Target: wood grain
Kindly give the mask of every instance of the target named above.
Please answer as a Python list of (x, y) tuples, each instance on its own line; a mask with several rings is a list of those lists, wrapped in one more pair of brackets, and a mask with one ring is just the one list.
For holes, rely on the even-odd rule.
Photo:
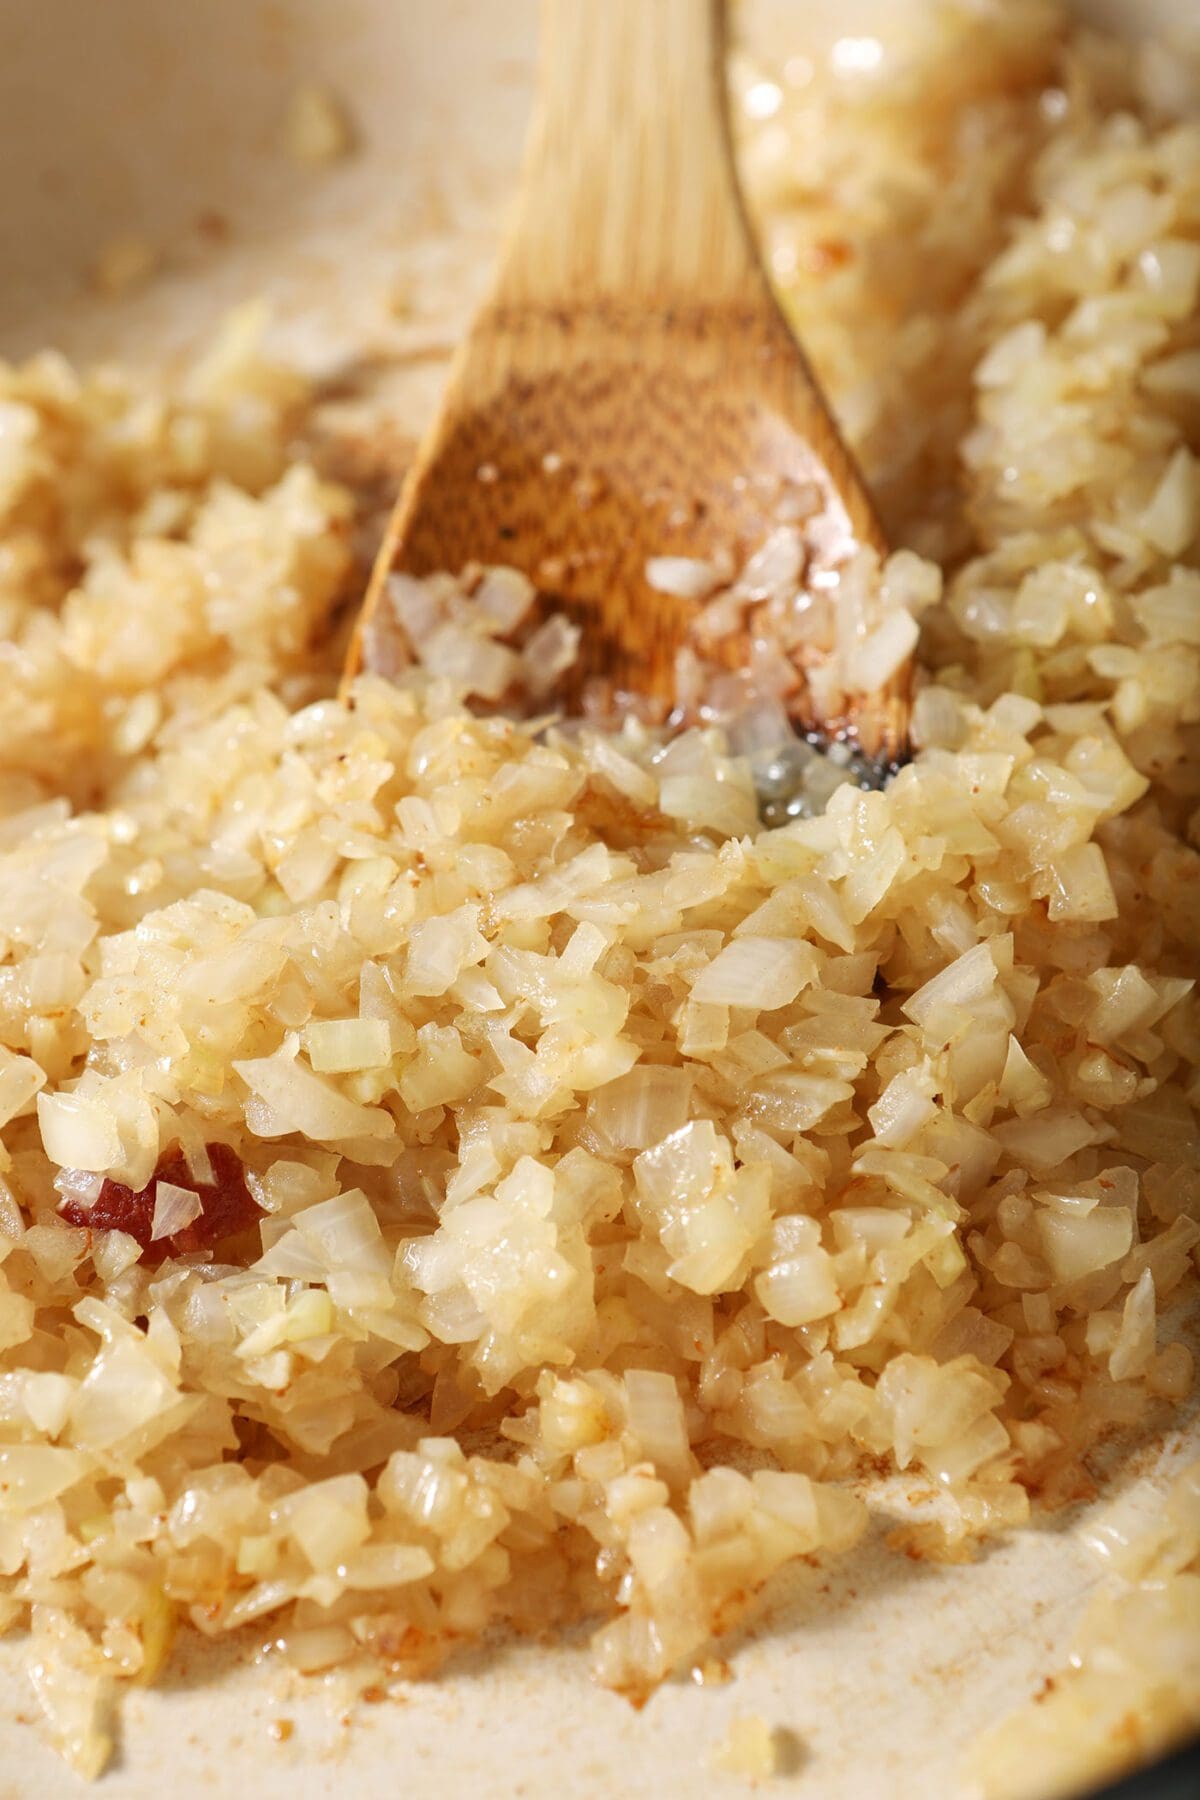
[[(723, 0), (543, 0), (542, 76), (522, 183), (494, 287), (453, 365), (443, 406), (402, 491), (382, 547), (347, 664), (348, 677), (361, 666), (371, 618), (393, 568), (420, 575), (474, 561), (511, 563), (584, 625), (580, 679), (601, 676), (621, 689), (667, 696), (697, 605), (653, 592), (644, 579), (648, 557), (749, 555), (775, 523), (778, 503), (790, 489), (815, 485), (822, 504), (805, 526), (809, 576), (836, 568), (862, 543), (884, 550), (871, 502), (765, 276), (737, 184), (726, 116)], [(907, 670), (881, 694), (855, 696), (844, 717), (820, 718), (804, 690), (794, 706), (798, 725), (852, 737), (885, 763), (903, 755), (907, 724)]]

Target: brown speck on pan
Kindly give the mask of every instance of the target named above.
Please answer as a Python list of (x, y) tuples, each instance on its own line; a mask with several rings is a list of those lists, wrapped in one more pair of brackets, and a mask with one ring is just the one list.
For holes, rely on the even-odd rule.
[(232, 234), (231, 222), (226, 215), (215, 209), (205, 209), (196, 216), (194, 227), (196, 234), (213, 245), (221, 245), (228, 242)]

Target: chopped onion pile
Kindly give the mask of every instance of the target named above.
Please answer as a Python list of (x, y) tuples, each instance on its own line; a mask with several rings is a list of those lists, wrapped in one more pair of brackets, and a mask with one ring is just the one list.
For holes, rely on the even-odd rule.
[[(828, 70), (780, 91), (780, 118), (748, 146), (750, 183), (773, 196), (772, 257), (899, 550), (842, 571), (836, 601), (803, 588), (813, 495), (798, 488), (744, 569), (659, 558), (650, 577), (698, 609), (678, 731), (636, 716), (546, 723), (577, 638), (512, 570), (394, 581), (375, 657), (395, 672), (332, 698), (358, 502), (296, 459), (305, 384), (261, 355), (257, 312), (241, 312), (175, 396), (45, 357), (0, 373), (0, 679), (0, 1625), (29, 1628), (32, 1683), (53, 1739), (87, 1776), (110, 1756), (117, 1694), (159, 1673), (177, 1629), (268, 1640), (301, 1672), (350, 1663), (414, 1677), (498, 1623), (546, 1630), (590, 1615), (598, 1678), (636, 1700), (698, 1660), (781, 1566), (853, 1554), (885, 1466), (934, 1502), (899, 1533), (910, 1554), (967, 1560), (976, 1542), (1086, 1493), (1097, 1441), (1161, 1422), (1193, 1384), (1175, 1310), (1193, 1299), (1200, 1235), (1199, 918), (1200, 514), (1187, 426), (1193, 394), (1200, 148), (1187, 62), (1069, 32), (1042, 0), (963, 9), (938, 0), (879, 100)], [(1195, 1521), (1179, 1496), (1034, 1738), (1067, 1781), (1066, 1736), (1136, 1709), (1135, 1749), (1164, 1743), (1194, 1701)], [(891, 671), (921, 630), (912, 760), (879, 792), (844, 746), (818, 757), (786, 727), (798, 666), (814, 669), (825, 700)], [(760, 1720), (734, 1734), (733, 1764), (765, 1773), (779, 1746)], [(744, 676), (708, 666), (734, 629), (752, 645)], [(1125, 1567), (1126, 1525), (1099, 1526)], [(1016, 1781), (1000, 1749), (994, 1791)]]

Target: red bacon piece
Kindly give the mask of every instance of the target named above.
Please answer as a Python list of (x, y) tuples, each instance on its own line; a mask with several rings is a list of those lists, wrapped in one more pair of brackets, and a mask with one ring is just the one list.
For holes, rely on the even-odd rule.
[[(167, 1256), (210, 1250), (243, 1232), (264, 1214), (250, 1194), (239, 1157), (225, 1144), (211, 1143), (206, 1146), (215, 1182), (202, 1184), (192, 1176), (181, 1148), (174, 1145), (163, 1154), (147, 1187), (137, 1191), (106, 1178), (95, 1201), (90, 1206), (70, 1197), (62, 1201), (58, 1212), (69, 1224), (93, 1230), (119, 1230), (133, 1237), (142, 1247), (144, 1261), (157, 1264)], [(197, 1194), (203, 1209), (194, 1221), (170, 1237), (152, 1240), (156, 1183), (161, 1180)]]

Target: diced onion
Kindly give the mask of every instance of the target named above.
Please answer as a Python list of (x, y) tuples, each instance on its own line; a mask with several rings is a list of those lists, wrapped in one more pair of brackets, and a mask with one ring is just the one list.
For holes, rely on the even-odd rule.
[(112, 1113), (100, 1099), (79, 1093), (42, 1093), (37, 1096), (38, 1117), (44, 1148), (51, 1161), (63, 1167), (88, 1172), (106, 1171), (121, 1163), (122, 1149), (116, 1121)]
[(818, 966), (811, 946), (803, 941), (764, 937), (746, 937), (731, 941), (697, 978), (692, 987), (692, 999), (698, 1003), (773, 1010), (789, 1004), (814, 978)]
[(386, 1019), (369, 1018), (315, 1021), (305, 1028), (303, 1039), (311, 1067), (318, 1074), (344, 1073), (387, 1066), (391, 1059), (391, 1031)]
[(203, 1214), (203, 1204), (199, 1195), (193, 1190), (177, 1186), (169, 1182), (160, 1180), (156, 1183), (151, 1235), (152, 1241), (170, 1238), (193, 1223)]
[(678, 556), (651, 557), (646, 564), (646, 579), (650, 586), (659, 592), (687, 600), (705, 599), (714, 589), (719, 578), (713, 565), (703, 560)]

